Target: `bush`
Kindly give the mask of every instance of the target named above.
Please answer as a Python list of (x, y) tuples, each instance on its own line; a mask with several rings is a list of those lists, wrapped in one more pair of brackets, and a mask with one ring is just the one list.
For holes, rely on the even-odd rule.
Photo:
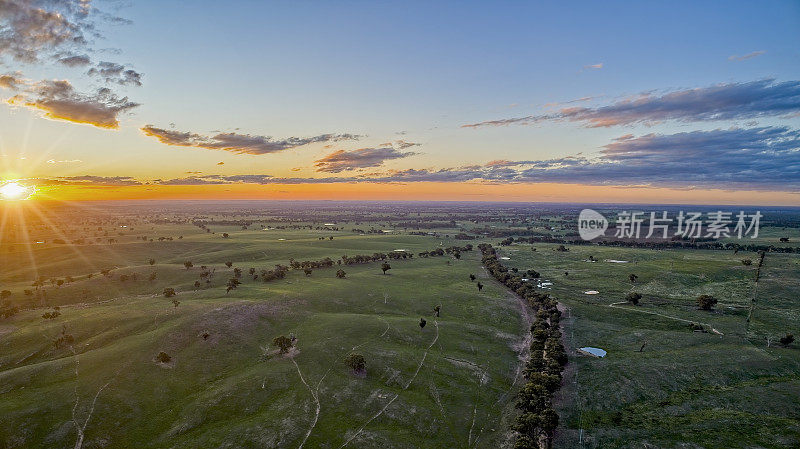
[(344, 360), (345, 364), (352, 369), (355, 373), (365, 372), (366, 368), (365, 358), (361, 354), (357, 353), (350, 353)]
[(794, 340), (794, 338), (792, 334), (786, 334), (785, 336), (780, 338), (780, 342), (783, 346), (787, 346), (791, 344)]
[(166, 352), (162, 351), (160, 351), (156, 358), (159, 363), (169, 363), (171, 360), (171, 356), (169, 356)]
[(288, 353), (289, 350), (292, 346), (292, 340), (282, 335), (273, 339), (273, 346), (278, 347), (279, 353), (284, 354)]
[(710, 295), (700, 295), (697, 299), (697, 303), (700, 309), (705, 310), (712, 310), (717, 303), (717, 299)]
[(176, 295), (174, 288), (168, 287), (166, 288), (164, 288), (163, 293), (164, 296), (168, 298), (172, 297)]
[(625, 299), (626, 301), (631, 303), (634, 305), (638, 305), (638, 304), (642, 298), (642, 295), (636, 292), (631, 292), (626, 295)]

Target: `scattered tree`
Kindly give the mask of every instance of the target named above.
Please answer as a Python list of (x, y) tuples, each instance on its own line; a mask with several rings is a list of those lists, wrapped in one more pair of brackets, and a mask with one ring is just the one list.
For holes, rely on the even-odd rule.
[(638, 305), (638, 304), (642, 298), (641, 294), (637, 292), (630, 292), (625, 297), (626, 301), (631, 303), (634, 305)]
[(303, 269), (305, 276), (310, 276), (312, 273), (312, 269), (310, 268), (305, 268)]
[(275, 346), (279, 349), (279, 353), (284, 354), (288, 353), (289, 350), (292, 346), (292, 339), (286, 337), (282, 335), (273, 339), (273, 346)]
[(786, 335), (780, 338), (780, 342), (783, 346), (787, 346), (791, 344), (794, 340), (794, 336), (791, 334), (786, 334)]
[(177, 299), (173, 299), (172, 301), (172, 305), (173, 304), (176, 309), (180, 303), (181, 302)]
[(174, 288), (168, 287), (166, 288), (164, 288), (163, 293), (164, 296), (168, 298), (172, 297), (176, 295)]
[(155, 264), (155, 259), (151, 258), (148, 261), (149, 265), (151, 265), (151, 266)]
[(344, 360), (345, 364), (355, 373), (364, 373), (366, 370), (366, 366), (365, 359), (362, 354), (356, 353), (350, 353)]
[(0, 292), (0, 300), (4, 300), (12, 296), (12, 292), (8, 290), (3, 290), (1, 291)]
[(385, 275), (387, 271), (391, 269), (391, 267), (389, 263), (387, 262), (383, 262), (381, 266), (384, 276)]
[(636, 274), (631, 273), (628, 277), (631, 283), (635, 283), (637, 281), (638, 277)]
[(165, 352), (163, 351), (159, 352), (159, 353), (156, 358), (159, 363), (165, 364), (170, 362), (171, 360), (171, 356), (170, 356)]
[(697, 299), (697, 303), (700, 309), (705, 310), (712, 310), (717, 303), (717, 299), (710, 295), (704, 295), (700, 295)]
[(346, 273), (344, 270), (340, 269), (338, 269), (336, 273), (336, 277), (342, 279), (343, 279), (346, 277)]
[(225, 263), (226, 267), (231, 268), (231, 267), (233, 263), (230, 261), (226, 261)]
[(434, 307), (435, 316), (438, 317), (440, 317), (440, 313), (441, 307), (442, 306), (438, 305)]
[(742, 259), (741, 261), (743, 265), (748, 266), (752, 265), (752, 260), (750, 259)]
[(475, 281), (476, 277), (474, 274), (471, 274), (469, 275), (470, 281)]
[(482, 291), (483, 285), (481, 282), (478, 282), (477, 285), (478, 290), (481, 291)]
[(421, 318), (419, 324), (420, 328), (422, 329), (424, 328), (426, 324), (426, 320), (423, 318)]
[(185, 260), (184, 265), (187, 270), (193, 267), (193, 263), (190, 261), (186, 261)]

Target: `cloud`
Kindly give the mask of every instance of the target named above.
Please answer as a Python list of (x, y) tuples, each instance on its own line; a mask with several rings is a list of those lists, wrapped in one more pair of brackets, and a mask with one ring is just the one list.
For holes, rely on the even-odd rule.
[(88, 17), (91, 8), (88, 1), (79, 0), (48, 1), (44, 0), (0, 0), (0, 51), (0, 57), (8, 55), (18, 62), (30, 63), (39, 61), (41, 53), (60, 48), (87, 45), (87, 40), (84, 30), (91, 26)]
[(598, 63), (596, 64), (587, 65), (583, 66), (584, 71), (585, 70), (592, 69), (602, 69), (603, 67), (603, 63)]
[(756, 51), (743, 55), (732, 55), (728, 57), (728, 60), (733, 61), (742, 61), (754, 58), (762, 55), (766, 53), (767, 52), (762, 50), (760, 51)]
[(513, 124), (529, 125), (547, 121), (565, 121), (582, 123), (586, 127), (606, 127), (635, 124), (649, 124), (669, 120), (684, 122), (695, 122), (746, 119), (790, 114), (800, 112), (800, 81), (777, 82), (771, 79), (741, 83), (727, 83), (701, 88), (679, 90), (660, 95), (646, 93), (605, 106), (591, 107), (565, 107), (554, 113), (488, 121), (463, 125), (464, 128), (475, 128), (487, 126), (503, 126)]
[(644, 185), (674, 187), (701, 186), (709, 188), (733, 188), (767, 190), (783, 190), (800, 188), (800, 131), (784, 127), (762, 127), (745, 129), (737, 128), (687, 132), (667, 135), (653, 134), (616, 140), (605, 146), (597, 158), (574, 157), (542, 161), (520, 172), (518, 180), (532, 182), (560, 182), (611, 185)]
[(87, 75), (98, 76), (107, 83), (115, 83), (121, 85), (130, 85), (141, 86), (142, 74), (131, 69), (126, 69), (124, 65), (105, 61), (101, 61), (94, 67), (87, 72)]
[(385, 161), (408, 157), (417, 154), (412, 152), (401, 152), (394, 148), (364, 148), (350, 151), (338, 150), (314, 162), (318, 172), (337, 173), (356, 169), (381, 166)]
[(59, 59), (58, 58), (58, 62), (65, 66), (72, 67), (85, 66), (91, 63), (89, 56), (85, 55), (69, 55), (71, 56), (66, 56)]
[(14, 90), (18, 90), (19, 86), (25, 83), (26, 81), (20, 77), (22, 76), (20, 72), (15, 72), (13, 73), (0, 74), (0, 88)]
[(131, 177), (125, 176), (119, 176), (111, 177), (87, 175), (81, 175), (83, 176), (60, 177), (50, 178), (37, 182), (37, 184), (77, 185), (86, 186), (133, 186), (142, 185), (141, 182)]
[(249, 154), (254, 155), (267, 154), (295, 148), (313, 143), (324, 142), (334, 142), (348, 140), (358, 140), (361, 136), (350, 134), (325, 134), (317, 136), (304, 138), (293, 137), (277, 140), (267, 136), (232, 133), (221, 133), (211, 136), (206, 136), (191, 132), (184, 132), (159, 128), (150, 125), (140, 128), (144, 134), (155, 138), (166, 145), (190, 147), (227, 151), (238, 154)]
[(119, 127), (118, 116), (140, 105), (130, 101), (125, 97), (120, 98), (107, 88), (100, 88), (95, 94), (87, 95), (77, 93), (69, 82), (65, 80), (45, 80), (39, 82), (26, 84), (20, 93), (9, 99), (8, 103), (15, 106), (22, 106), (41, 111), (45, 117), (52, 119), (92, 125), (100, 128), (115, 129)]

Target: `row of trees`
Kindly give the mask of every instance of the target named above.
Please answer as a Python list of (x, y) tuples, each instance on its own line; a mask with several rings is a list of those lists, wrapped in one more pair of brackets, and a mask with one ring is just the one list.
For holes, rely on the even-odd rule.
[(515, 449), (538, 449), (551, 446), (554, 432), (560, 419), (552, 404), (553, 395), (560, 388), (563, 368), (567, 361), (567, 355), (561, 340), (561, 332), (559, 326), (561, 314), (557, 307), (557, 301), (546, 294), (536, 291), (534, 287), (528, 283), (523, 282), (521, 277), (512, 273), (498, 261), (495, 249), (489, 244), (481, 244), (482, 263), (496, 279), (525, 298), (535, 313), (535, 320), (531, 327), (532, 338), (530, 347), (531, 353), (523, 371), (526, 383), (518, 394), (516, 406), (520, 411), (512, 426), (516, 434)]

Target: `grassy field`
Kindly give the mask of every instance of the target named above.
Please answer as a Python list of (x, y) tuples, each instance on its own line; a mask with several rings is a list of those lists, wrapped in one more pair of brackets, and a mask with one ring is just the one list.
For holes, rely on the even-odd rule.
[[(460, 260), (450, 257), (391, 261), (392, 269), (384, 276), (377, 263), (344, 267), (348, 277), (336, 279), (336, 268), (315, 270), (309, 278), (294, 270), (285, 279), (264, 283), (244, 277), (242, 286), (226, 295), (223, 286), (233, 271), (224, 266), (269, 268), (292, 258), (303, 260), (406, 249), (417, 252), (452, 243), (419, 236), (337, 234), (334, 240), (318, 240), (325, 232), (216, 230), (232, 234), (227, 240), (195, 229), (171, 229), (171, 234), (183, 233), (184, 239), (164, 242), (129, 241), (110, 246), (46, 246), (33, 252), (35, 266), (46, 276), (73, 276), (74, 281), (61, 287), (48, 287), (47, 306), (60, 305), (61, 316), (49, 321), (40, 316), (48, 307), (26, 310), (0, 323), (0, 439), (5, 447), (72, 447), (83, 432), (83, 447), (301, 447), (496, 447), (509, 437), (507, 421), (518, 367), (518, 342), (526, 330), (518, 300), (492, 281), (479, 293), (468, 274), (482, 274), (477, 253), (465, 253)], [(4, 282), (22, 302), (29, 265), (3, 272)], [(342, 361), (352, 351), (363, 353), (367, 363), (366, 377), (354, 376)], [(271, 344), (273, 337), (293, 333), (298, 338), (294, 349), (286, 356), (277, 354)], [(217, 270), (210, 288), (193, 288), (201, 263)], [(52, 345), (63, 329), (75, 338), (74, 351)], [(175, 288), (180, 304), (176, 307), (159, 293), (167, 286)], [(161, 350), (172, 356), (170, 363), (159, 363), (154, 359)], [(141, 273), (138, 281), (120, 281), (120, 274)], [(110, 278), (98, 275), (103, 267), (117, 267)], [(442, 305), (441, 318), (432, 317), (435, 305)], [(152, 283), (144, 276), (154, 270), (159, 276)], [(192, 260), (196, 268), (184, 269), (183, 261)], [(421, 316), (428, 321), (424, 330), (418, 325)]]
[[(111, 220), (98, 227), (72, 222), (56, 230), (36, 226), (5, 241), (0, 252), (0, 288), (11, 291), (10, 303), (23, 309), (0, 323), (0, 447), (169, 448), (218, 447), (397, 448), (510, 447), (520, 365), (529, 323), (520, 299), (485, 274), (477, 250), (453, 256), (391, 260), (392, 269), (384, 276), (378, 262), (343, 267), (346, 279), (334, 276), (339, 266), (314, 270), (309, 277), (294, 269), (285, 278), (265, 283), (247, 276), (249, 269), (272, 269), (276, 264), (406, 250), (414, 254), (442, 247), (491, 242), (509, 268), (538, 270), (563, 309), (562, 327), (569, 358), (561, 389), (556, 393), (560, 422), (555, 448), (790, 448), (800, 446), (800, 354), (796, 344), (784, 349), (777, 339), (800, 328), (800, 255), (768, 253), (757, 288), (754, 282), (758, 254), (700, 250), (663, 250), (572, 245), (563, 253), (550, 244), (498, 246), (499, 239), (453, 240), (455, 234), (478, 224), (465, 221), (429, 229), (404, 228), (391, 222), (337, 221), (331, 230), (315, 224), (264, 219), (243, 230), (241, 225), (209, 225), (210, 233), (185, 221), (159, 224), (135, 218)], [(353, 351), (364, 355), (367, 375), (354, 374), (342, 361)], [(270, 343), (277, 335), (296, 336), (294, 348), (284, 356)], [(796, 241), (797, 229), (765, 229), (762, 244), (786, 235)], [(695, 298), (706, 293), (719, 299), (714, 311), (698, 311)], [(603, 359), (581, 356), (576, 349), (587, 345), (609, 351)], [(237, 267), (243, 270), (242, 285), (226, 295), (225, 286)], [(36, 273), (44, 278), (44, 293), (26, 294)], [(644, 295), (639, 305), (624, 303), (631, 290)], [(53, 345), (64, 334), (74, 338), (72, 345)], [(199, 277), (203, 266), (214, 273), (209, 283)], [(450, 218), (428, 213), (425, 217), (447, 224)], [(50, 320), (41, 316), (57, 307), (60, 315)], [(751, 323), (745, 322), (754, 297), (756, 301)], [(173, 287), (178, 295), (168, 299), (161, 292)], [(171, 356), (167, 363), (156, 360), (160, 351)], [(486, 285), (480, 293), (469, 275)], [(432, 316), (436, 305), (441, 305), (441, 317)], [(531, 225), (546, 230), (546, 222)]]
[[(755, 291), (755, 266), (743, 266), (741, 258), (757, 259), (757, 254), (691, 250), (664, 251), (572, 245), (567, 252), (554, 251), (557, 245), (525, 244), (502, 247), (499, 252), (507, 266), (535, 270), (553, 283), (551, 292), (565, 307), (565, 343), (573, 349), (585, 346), (599, 347), (609, 352), (605, 358), (574, 356), (568, 366), (560, 396), (563, 429), (558, 436), (557, 446), (594, 448), (685, 447), (721, 448), (742, 447), (792, 448), (800, 445), (800, 355), (796, 348), (784, 348), (776, 343), (779, 337), (800, 327), (796, 293), (800, 290), (800, 259), (797, 255), (767, 254), (758, 287), (756, 307), (748, 330), (746, 316)], [(713, 312), (698, 310), (695, 297), (709, 293), (720, 300)], [(632, 290), (644, 295), (638, 307), (624, 303), (626, 294)], [(692, 332), (689, 322), (701, 323), (713, 332)], [(629, 273), (639, 276), (634, 284), (629, 279)], [(600, 293), (592, 295), (584, 293), (593, 290)]]

